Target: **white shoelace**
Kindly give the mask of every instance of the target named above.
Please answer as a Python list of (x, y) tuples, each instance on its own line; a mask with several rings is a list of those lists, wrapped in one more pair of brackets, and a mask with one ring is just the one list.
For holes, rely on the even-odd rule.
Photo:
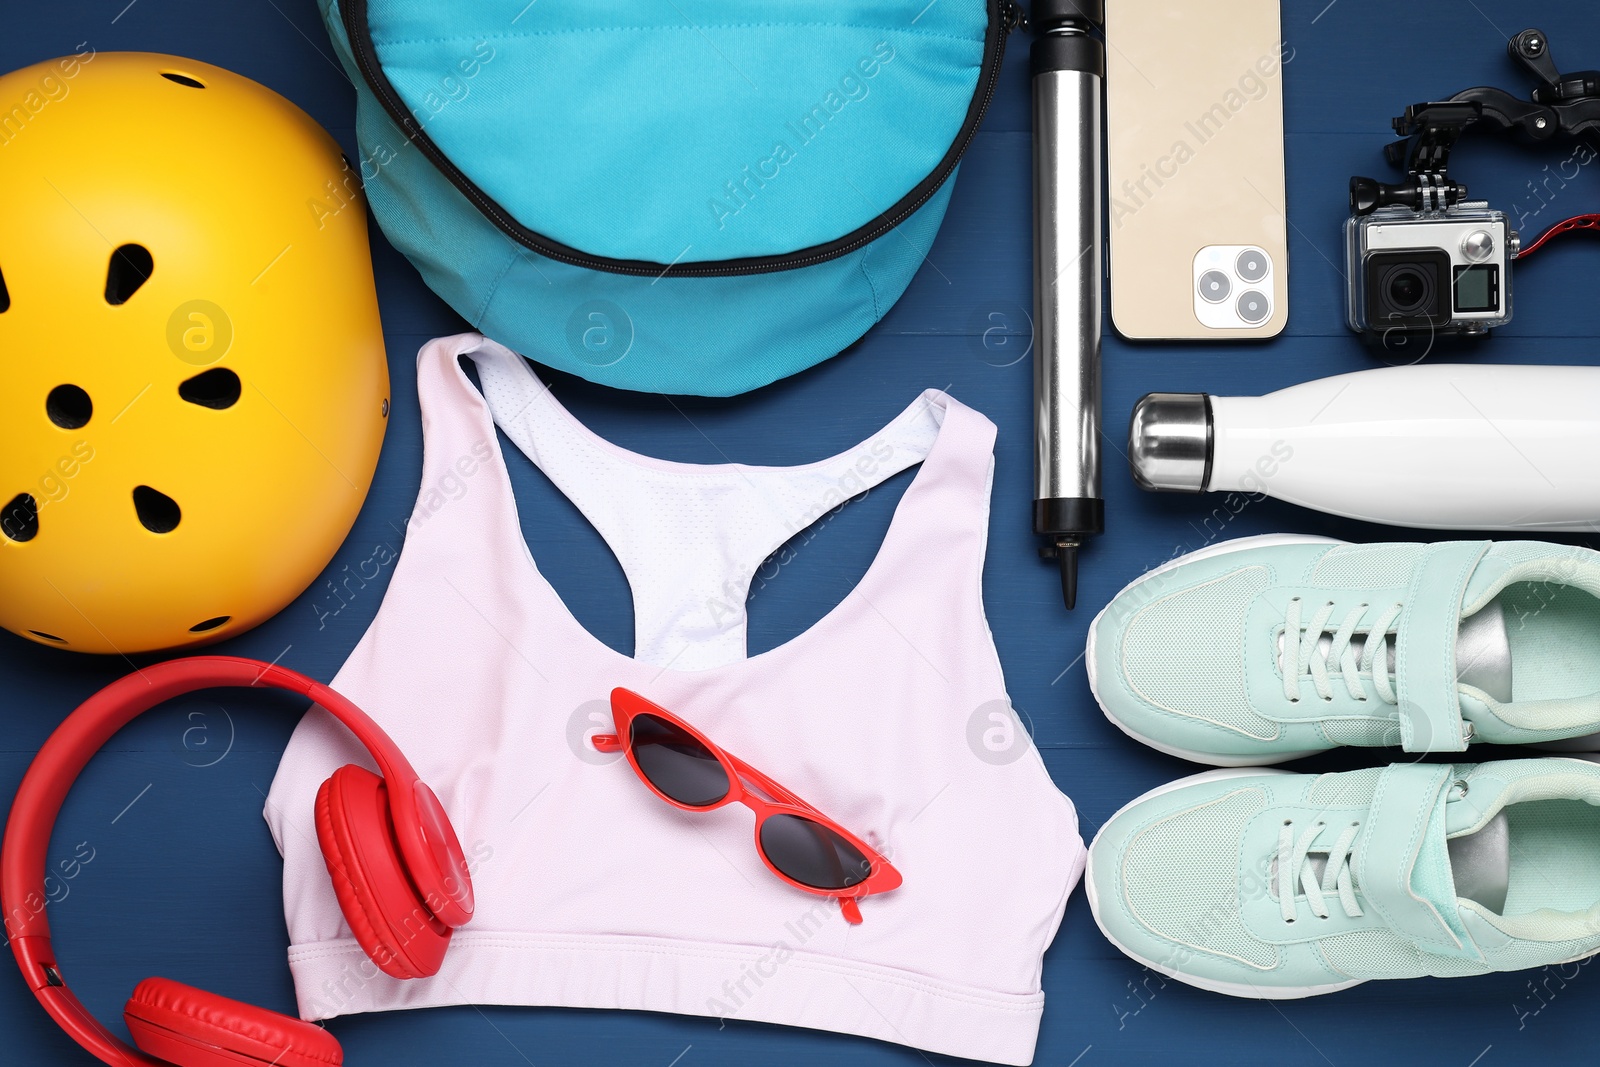
[(1281, 661), (1285, 699), (1298, 703), (1300, 679), (1309, 672), (1319, 697), (1331, 701), (1333, 694), (1328, 663), (1335, 660), (1349, 695), (1358, 702), (1369, 699), (1361, 680), (1369, 677), (1379, 698), (1390, 705), (1399, 701), (1388, 671), (1390, 634), (1404, 608), (1400, 603), (1393, 604), (1379, 614), (1367, 631), (1359, 661), (1351, 642), (1361, 620), (1371, 607), (1364, 603), (1351, 608), (1337, 628), (1331, 628), (1332, 640), (1325, 653), (1320, 648), (1321, 637), (1330, 631), (1329, 625), (1335, 605), (1326, 601), (1313, 615), (1301, 633), (1302, 598), (1294, 597), (1287, 605)]
[(1326, 827), (1324, 822), (1313, 823), (1296, 837), (1292, 820), (1285, 820), (1280, 830), (1277, 863), (1278, 893), (1282, 917), (1287, 924), (1296, 920), (1297, 880), (1303, 890), (1312, 912), (1320, 918), (1328, 919), (1330, 912), (1324, 894), (1336, 892), (1346, 915), (1359, 918), (1363, 913), (1356, 898), (1350, 865), (1352, 848), (1360, 827), (1359, 823), (1350, 823), (1337, 837), (1327, 854), (1326, 864), (1320, 882), (1316, 875), (1310, 853), (1311, 847)]

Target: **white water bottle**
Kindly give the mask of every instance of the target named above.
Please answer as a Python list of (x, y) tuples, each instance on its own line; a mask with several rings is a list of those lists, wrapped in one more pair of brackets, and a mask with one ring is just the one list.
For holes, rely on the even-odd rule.
[(1136, 481), (1145, 489), (1172, 491), (1230, 491), (1266, 495), (1325, 512), (1373, 522), (1434, 529), (1584, 531), (1600, 530), (1600, 366), (1427, 365), (1364, 370), (1301, 384), (1259, 397), (1213, 397), (1205, 394), (1149, 393), (1132, 412), (1128, 452)]

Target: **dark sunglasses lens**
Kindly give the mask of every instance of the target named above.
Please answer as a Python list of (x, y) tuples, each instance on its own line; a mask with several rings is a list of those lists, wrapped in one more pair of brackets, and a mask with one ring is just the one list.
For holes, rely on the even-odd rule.
[(871, 862), (854, 846), (835, 832), (814, 821), (793, 815), (777, 814), (764, 821), (760, 831), (761, 848), (772, 864), (788, 877), (804, 885), (827, 890), (845, 889), (864, 881), (870, 873)]
[(730, 783), (724, 768), (711, 751), (692, 735), (673, 724), (654, 715), (642, 714), (632, 720), (630, 732), (631, 748), (639, 769), (656, 789), (681, 804), (697, 807), (709, 806), (723, 799), (729, 793)]

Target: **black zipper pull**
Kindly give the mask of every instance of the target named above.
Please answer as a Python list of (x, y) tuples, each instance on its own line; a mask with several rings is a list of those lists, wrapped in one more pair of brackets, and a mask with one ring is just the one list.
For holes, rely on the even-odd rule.
[(1002, 23), (1007, 35), (1019, 29), (1025, 32), (1030, 30), (1026, 11), (1017, 3), (1012, 0), (1002, 0)]

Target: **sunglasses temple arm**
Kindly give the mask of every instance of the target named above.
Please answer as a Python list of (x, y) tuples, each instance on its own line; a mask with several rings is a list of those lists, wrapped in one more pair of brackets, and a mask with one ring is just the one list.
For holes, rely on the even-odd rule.
[(591, 736), (591, 743), (598, 752), (608, 753), (621, 752), (623, 748), (620, 738), (617, 734), (600, 733)]
[(851, 925), (859, 925), (863, 922), (857, 898), (846, 896), (837, 897), (843, 918)]

